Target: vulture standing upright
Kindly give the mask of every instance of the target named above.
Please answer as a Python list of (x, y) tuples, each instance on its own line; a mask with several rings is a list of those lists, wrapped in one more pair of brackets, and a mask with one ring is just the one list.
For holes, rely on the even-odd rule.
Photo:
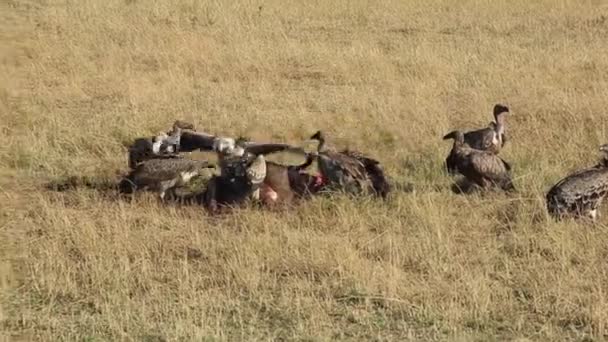
[[(495, 121), (490, 123), (488, 127), (464, 133), (464, 142), (472, 148), (474, 149), (487, 151), (498, 154), (506, 142), (507, 138), (505, 134), (506, 126), (506, 116), (509, 112), (508, 107), (500, 104), (495, 104), (493, 111)], [(454, 174), (458, 171), (455, 167), (455, 163), (452, 155), (450, 154), (446, 160), (446, 166), (447, 170), (450, 174)]]
[(456, 169), (460, 173), (465, 176), (466, 179), (483, 188), (487, 188), (496, 186), (506, 191), (510, 191), (514, 189), (510, 173), (510, 166), (503, 160), (495, 154), (488, 151), (478, 150), (470, 147), (465, 141), (464, 134), (460, 131), (453, 131), (445, 136), (443, 140), (453, 139), (454, 143), (450, 155)]

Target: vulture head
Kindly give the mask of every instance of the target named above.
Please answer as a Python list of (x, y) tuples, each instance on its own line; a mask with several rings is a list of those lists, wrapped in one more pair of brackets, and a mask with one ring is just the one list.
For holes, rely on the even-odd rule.
[(324, 139), (324, 135), (322, 131), (318, 130), (320, 131), (318, 131), (310, 137), (311, 140), (315, 140), (320, 141)]
[(236, 144), (234, 139), (226, 137), (216, 137), (213, 143), (213, 150), (221, 154), (226, 155), (231, 155), (235, 152)]
[(190, 130), (194, 131), (195, 130), (195, 126), (193, 124), (183, 120), (176, 120), (173, 125), (173, 130), (179, 129)]
[(177, 130), (170, 135), (168, 135), (164, 132), (152, 138), (152, 150), (153, 154), (157, 155), (168, 154), (172, 154), (178, 152), (180, 140), (181, 131)]
[(498, 124), (503, 124), (504, 126), (505, 114), (506, 114), (510, 113), (509, 108), (506, 106), (500, 104), (496, 104), (493, 110), (493, 114), (495, 119)]
[(318, 131), (309, 138), (312, 140), (317, 140), (319, 143), (317, 148), (317, 152), (318, 150), (320, 152), (324, 146), (326, 141), (325, 138), (325, 134), (321, 131), (320, 130)]

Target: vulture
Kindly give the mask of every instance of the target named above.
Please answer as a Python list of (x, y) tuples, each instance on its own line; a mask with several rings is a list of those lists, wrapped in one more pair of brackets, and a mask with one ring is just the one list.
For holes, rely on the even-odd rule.
[(248, 158), (232, 158), (224, 163), (231, 163), (224, 169), (224, 173), (214, 177), (208, 184), (202, 200), (208, 210), (213, 213), (217, 212), (220, 207), (237, 206), (243, 203), (248, 199), (260, 200), (265, 206), (288, 205), (299, 199), (307, 198), (321, 189), (320, 176), (310, 175), (303, 170), (313, 163), (313, 159), (310, 155), (303, 164), (288, 166), (268, 161), (263, 164), (264, 156), (260, 155), (254, 158), (259, 162), (249, 164)]
[(259, 189), (266, 176), (266, 162), (263, 154), (253, 158), (241, 157), (236, 156), (224, 159), (221, 173), (213, 177), (207, 184), (207, 188), (203, 194), (202, 202), (210, 212), (215, 213), (221, 207), (238, 205), (244, 203), (247, 199), (259, 197)]
[(181, 129), (179, 149), (182, 152), (191, 152), (196, 150), (205, 151), (210, 151), (214, 150), (214, 142), (216, 141), (216, 137), (207, 133), (199, 132), (189, 129)]
[[(474, 149), (492, 152), (497, 155), (505, 144), (507, 139), (505, 134), (506, 124), (506, 116), (509, 112), (508, 107), (500, 104), (495, 104), (493, 111), (495, 121), (490, 123), (488, 127), (464, 133), (464, 142)], [(446, 159), (446, 166), (448, 173), (453, 174), (457, 173), (458, 171), (455, 167), (455, 162), (451, 153)], [(447, 136), (443, 138), (447, 140)]]
[(294, 147), (288, 144), (272, 143), (259, 143), (248, 141), (243, 138), (236, 139), (224, 137), (218, 137), (214, 139), (213, 146), (213, 150), (215, 150), (220, 158), (224, 156), (244, 156), (248, 155), (250, 156), (265, 155), (283, 151), (291, 150), (300, 152), (304, 150), (300, 148)]
[(194, 124), (188, 122), (183, 120), (179, 120), (179, 119), (174, 122), (173, 127), (174, 131), (177, 127), (178, 128), (182, 130), (188, 130), (195, 131), (195, 128)]
[(229, 155), (254, 155), (269, 154), (295, 148), (287, 144), (267, 143), (258, 143), (247, 141), (242, 138), (235, 139), (227, 137), (217, 136), (202, 132), (198, 132), (188, 128), (178, 127), (174, 123), (174, 128), (172, 132), (172, 136), (179, 136), (177, 142), (179, 151), (184, 152), (189, 152), (197, 150), (206, 151), (215, 151), (219, 158)]
[(463, 132), (459, 131), (453, 131), (445, 136), (443, 140), (453, 139), (454, 143), (449, 157), (453, 162), (456, 169), (460, 173), (469, 181), (483, 188), (488, 188), (494, 186), (506, 191), (510, 191), (515, 190), (510, 173), (511, 168), (509, 164), (495, 154), (489, 151), (475, 149), (466, 144)]
[(164, 199), (167, 191), (173, 192), (176, 187), (186, 185), (193, 177), (201, 174), (203, 169), (216, 167), (206, 161), (192, 160), (180, 158), (172, 159), (160, 159), (156, 158), (143, 161), (136, 166), (121, 182), (119, 186), (121, 192), (128, 193), (141, 189), (144, 190), (157, 191), (161, 199)]
[[(224, 137), (215, 138), (213, 149), (217, 152), (222, 175), (228, 175), (227, 177), (234, 177), (235, 172), (234, 167), (242, 165), (242, 162), (233, 163), (234, 160), (244, 159), (245, 163), (253, 158), (273, 153), (290, 150), (304, 153), (302, 149), (286, 144), (256, 143), (240, 138), (236, 140)], [(279, 174), (284, 166), (274, 163), (265, 161), (266, 173), (263, 183), (252, 192), (253, 199), (260, 199), (267, 204), (275, 203), (279, 201), (291, 201), (291, 195), (286, 186), (286, 177), (281, 178)]]
[(181, 128), (174, 126), (173, 131), (168, 134), (163, 132), (156, 136), (145, 138), (137, 138), (128, 148), (128, 164), (131, 169), (135, 169), (139, 163), (144, 162), (142, 161), (158, 158), (164, 159), (171, 158), (179, 158), (179, 151), (181, 132)]
[(599, 217), (598, 209), (607, 193), (608, 193), (608, 143), (599, 147), (603, 157), (600, 163), (592, 167), (575, 172), (562, 179), (549, 190), (546, 196), (547, 209), (550, 215), (558, 219), (569, 216), (577, 218), (586, 217), (595, 220)]
[(321, 131), (317, 131), (310, 139), (318, 141), (316, 156), (318, 168), (328, 188), (342, 190), (348, 193), (355, 194), (372, 194), (380, 197), (386, 199), (391, 189), (390, 185), (386, 178), (382, 167), (378, 161), (364, 155), (359, 152), (350, 150), (337, 151), (327, 147), (325, 134)]
[[(320, 177), (307, 174), (304, 170), (313, 163), (314, 157), (307, 154), (307, 159), (303, 164), (288, 166), (265, 160), (263, 156), (276, 152), (289, 150), (304, 153), (301, 148), (285, 144), (253, 143), (241, 138), (235, 140), (231, 138), (220, 137), (215, 140), (213, 149), (217, 151), (221, 171), (219, 176), (215, 177), (208, 188), (204, 201), (208, 209), (213, 212), (217, 209), (218, 205), (232, 205), (241, 203), (248, 198), (259, 200), (262, 204), (270, 206), (281, 204), (289, 204), (298, 199), (305, 198), (318, 191), (321, 187)], [(260, 170), (263, 166), (264, 172), (257, 172), (260, 177), (256, 183), (251, 176), (247, 176), (247, 170), (252, 170), (252, 160), (258, 160)]]

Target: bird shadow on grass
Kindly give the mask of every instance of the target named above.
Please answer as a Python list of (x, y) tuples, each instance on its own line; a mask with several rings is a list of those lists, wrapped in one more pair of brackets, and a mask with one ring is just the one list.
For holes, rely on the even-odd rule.
[(80, 195), (75, 195), (84, 191), (90, 195), (94, 194), (96, 199), (100, 199), (106, 201), (117, 202), (125, 196), (119, 192), (118, 181), (107, 177), (92, 177), (76, 175), (68, 175), (70, 176), (58, 177), (44, 184), (44, 189), (48, 190), (51, 201), (60, 201), (66, 203), (78, 203), (82, 200)]
[(93, 178), (85, 176), (80, 176), (72, 175), (70, 176), (64, 177), (50, 181), (44, 186), (47, 190), (55, 192), (65, 192), (80, 189), (89, 189), (98, 191), (104, 193), (111, 192), (118, 193), (118, 183), (117, 181), (105, 178)]
[(463, 195), (472, 194), (480, 191), (481, 189), (479, 186), (471, 182), (465, 178), (461, 178), (457, 180), (451, 185), (451, 190), (453, 193)]
[[(465, 178), (461, 178), (453, 182), (450, 188), (453, 193), (463, 195), (473, 194), (477, 193), (482, 195), (488, 193), (503, 192), (498, 185), (485, 189), (474, 183)], [(511, 189), (503, 191), (509, 193), (517, 193), (516, 187)]]
[[(122, 201), (134, 203), (139, 202), (138, 198), (157, 199), (163, 206), (172, 207), (205, 207), (204, 199), (208, 178), (203, 176), (194, 177), (187, 186), (175, 188), (175, 192), (167, 192), (164, 201), (160, 199), (155, 192), (121, 186), (125, 178), (116, 177), (69, 175), (54, 179), (45, 184), (46, 190), (58, 194), (62, 198), (66, 199), (65, 195), (74, 194), (82, 190), (91, 192), (96, 198), (112, 202)], [(211, 217), (221, 218), (242, 210), (262, 210), (275, 213), (288, 212), (311, 200), (313, 198), (300, 198), (291, 203), (269, 205), (256, 201), (249, 200), (242, 203), (230, 205), (221, 205), (217, 212), (204, 211)], [(390, 203), (393, 196), (399, 193), (413, 193), (415, 189), (414, 183), (402, 181), (392, 181), (392, 190), (385, 203)], [(332, 200), (342, 192), (328, 191), (315, 194), (311, 197), (325, 197)], [(359, 196), (352, 196), (353, 202), (363, 199)], [(372, 196), (368, 198), (379, 199)]]
[(393, 181), (392, 184), (393, 191), (403, 193), (412, 193), (416, 191), (416, 187), (415, 187), (414, 183), (405, 181)]
[[(120, 201), (133, 202), (139, 202), (138, 198), (146, 198), (152, 200), (156, 200), (164, 206), (169, 207), (204, 207), (204, 199), (206, 187), (208, 179), (202, 176), (194, 177), (188, 185), (183, 187), (177, 187), (174, 192), (167, 192), (165, 198), (161, 200), (156, 192), (122, 186), (124, 178), (91, 177), (76, 175), (70, 175), (55, 179), (45, 184), (46, 190), (59, 195), (65, 199), (65, 195), (72, 194), (78, 191), (85, 190), (89, 190), (95, 193), (95, 197), (104, 200), (112, 202)], [(220, 218), (225, 217), (237, 210), (250, 209), (269, 209), (260, 203), (247, 201), (246, 203), (231, 205), (222, 205), (220, 210), (215, 213), (206, 212), (212, 217)], [(283, 209), (274, 206), (272, 210)]]
[[(45, 184), (46, 190), (57, 193), (67, 193), (80, 190), (93, 190), (100, 198), (112, 201), (120, 200), (131, 201), (141, 195), (144, 191), (129, 188), (128, 190), (122, 186), (123, 178), (91, 177), (76, 175), (71, 175), (55, 179)], [(200, 204), (200, 199), (204, 188), (190, 188), (177, 188), (175, 195), (168, 195), (164, 203), (172, 205), (191, 205)]]

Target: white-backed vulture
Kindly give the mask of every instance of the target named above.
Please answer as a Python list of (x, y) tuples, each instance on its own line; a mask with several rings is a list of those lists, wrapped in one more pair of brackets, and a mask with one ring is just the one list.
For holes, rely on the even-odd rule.
[(194, 176), (200, 175), (203, 169), (216, 167), (214, 165), (204, 161), (184, 159), (158, 159), (156, 158), (143, 161), (136, 166), (121, 182), (119, 186), (121, 191), (126, 193), (130, 193), (137, 190), (144, 190), (157, 191), (161, 199), (164, 199), (167, 191), (173, 191), (175, 187), (186, 185)]
[(604, 154), (601, 162), (595, 166), (575, 172), (567, 176), (555, 184), (548, 192), (546, 196), (546, 201), (548, 212), (553, 216), (560, 219), (566, 216), (577, 217), (586, 217), (595, 220), (599, 217), (598, 210), (603, 200), (608, 193), (608, 144), (600, 146), (600, 151)]
[(179, 149), (181, 137), (181, 128), (175, 124), (173, 130), (168, 134), (163, 132), (156, 136), (144, 138), (137, 138), (128, 148), (128, 164), (131, 169), (135, 169), (139, 163), (144, 162), (142, 161), (158, 158), (168, 159), (175, 158), (179, 158)]

